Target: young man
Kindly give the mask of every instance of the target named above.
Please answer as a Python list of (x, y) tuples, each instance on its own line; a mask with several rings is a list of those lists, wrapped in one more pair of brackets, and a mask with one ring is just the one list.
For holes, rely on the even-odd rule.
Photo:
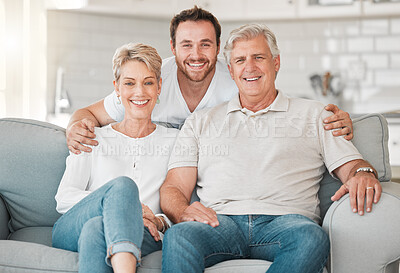
[[(194, 8), (182, 11), (171, 20), (170, 29), (171, 47), (174, 57), (163, 60), (162, 75), (162, 90), (159, 99), (160, 103), (154, 108), (152, 119), (157, 122), (166, 123), (173, 127), (180, 127), (191, 112), (205, 108), (212, 107), (229, 100), (237, 93), (237, 87), (230, 77), (225, 61), (217, 58), (220, 48), (221, 27), (218, 21), (211, 13), (195, 6)], [(103, 126), (115, 121), (121, 121), (124, 116), (124, 106), (119, 103), (116, 93), (114, 92), (102, 100), (87, 107), (76, 111), (71, 118), (67, 131), (67, 143), (70, 150), (75, 153), (80, 153), (80, 151), (91, 152), (90, 148), (81, 144), (98, 145), (94, 139), (94, 126)], [(334, 115), (327, 118), (326, 130), (340, 129), (332, 132), (335, 136), (346, 135), (345, 138), (349, 140), (352, 138), (352, 123), (348, 113), (342, 111), (333, 105), (328, 105), (327, 110), (333, 111)]]
[[(329, 253), (329, 238), (319, 225), (318, 190), (325, 167), (345, 184), (331, 198), (337, 200), (349, 191), (353, 211), (363, 215), (365, 197), (367, 211), (371, 210), (372, 202), (378, 202), (381, 194), (381, 186), (371, 165), (363, 159), (352, 143), (340, 137), (335, 137), (323, 128), (323, 121), (329, 114), (319, 102), (289, 97), (275, 88), (275, 78), (280, 67), (280, 57), (274, 34), (267, 27), (257, 24), (249, 24), (233, 31), (225, 47), (225, 56), (231, 75), (239, 89), (239, 95), (235, 95), (230, 101), (209, 109), (198, 110), (187, 119), (178, 136), (170, 160), (167, 178), (160, 190), (161, 209), (175, 223), (165, 235), (163, 243), (163, 272), (203, 272), (205, 268), (225, 260), (245, 258), (253, 258), (274, 261), (267, 272), (317, 273), (322, 271)], [(197, 185), (200, 202), (189, 203), (192, 192)]]

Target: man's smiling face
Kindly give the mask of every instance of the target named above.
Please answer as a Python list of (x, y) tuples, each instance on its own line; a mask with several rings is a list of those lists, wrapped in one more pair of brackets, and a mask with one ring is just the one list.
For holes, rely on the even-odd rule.
[(257, 36), (256, 38), (245, 40), (239, 40), (234, 43), (229, 66), (229, 70), (232, 77), (239, 89), (240, 95), (251, 96), (264, 96), (270, 92), (275, 92), (275, 78), (280, 66), (280, 56), (273, 58), (267, 42), (264, 36)]
[(200, 21), (186, 21), (179, 24), (176, 33), (176, 42), (175, 47), (171, 44), (172, 51), (175, 56), (176, 61), (179, 71), (188, 79), (195, 82), (202, 82), (210, 73), (215, 71), (215, 67), (217, 60), (217, 56), (219, 52), (219, 46), (217, 46), (216, 35), (212, 22), (202, 20)]

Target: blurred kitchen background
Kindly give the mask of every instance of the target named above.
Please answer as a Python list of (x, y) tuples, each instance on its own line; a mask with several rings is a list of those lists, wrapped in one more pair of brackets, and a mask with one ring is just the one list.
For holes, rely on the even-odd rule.
[(395, 179), (400, 179), (400, 0), (181, 0), (0, 0), (0, 117), (19, 117), (45, 120), (66, 127), (72, 111), (88, 105), (104, 97), (113, 90), (111, 60), (116, 48), (127, 42), (141, 42), (154, 46), (163, 58), (171, 56), (169, 41), (169, 22), (173, 15), (196, 4), (212, 12), (219, 19), (222, 26), (222, 46), (231, 30), (245, 23), (255, 21), (267, 24), (276, 33), (281, 53), (281, 67), (276, 84), (279, 89), (292, 96), (317, 99), (327, 103), (335, 103), (353, 116), (373, 112), (383, 113), (388, 119), (390, 131), (390, 155)]

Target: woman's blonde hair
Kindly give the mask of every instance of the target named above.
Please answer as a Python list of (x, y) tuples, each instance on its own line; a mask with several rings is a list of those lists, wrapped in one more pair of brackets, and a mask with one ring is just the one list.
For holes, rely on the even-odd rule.
[(145, 63), (149, 70), (155, 73), (157, 80), (160, 80), (161, 74), (161, 70), (162, 60), (155, 48), (151, 47), (151, 46), (139, 43), (128, 43), (118, 48), (115, 53), (113, 57), (113, 68), (114, 80), (118, 83), (121, 73), (121, 67), (128, 61), (134, 60), (139, 61)]

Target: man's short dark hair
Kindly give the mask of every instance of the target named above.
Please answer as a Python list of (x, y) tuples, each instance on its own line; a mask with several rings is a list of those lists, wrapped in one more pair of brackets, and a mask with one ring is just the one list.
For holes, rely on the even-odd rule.
[(216, 17), (212, 14), (204, 9), (200, 8), (195, 5), (194, 8), (185, 10), (174, 16), (170, 24), (170, 37), (172, 41), (174, 48), (176, 44), (176, 31), (180, 23), (187, 21), (208, 21), (212, 23), (215, 29), (217, 46), (219, 46), (220, 42), (221, 31), (221, 27)]

